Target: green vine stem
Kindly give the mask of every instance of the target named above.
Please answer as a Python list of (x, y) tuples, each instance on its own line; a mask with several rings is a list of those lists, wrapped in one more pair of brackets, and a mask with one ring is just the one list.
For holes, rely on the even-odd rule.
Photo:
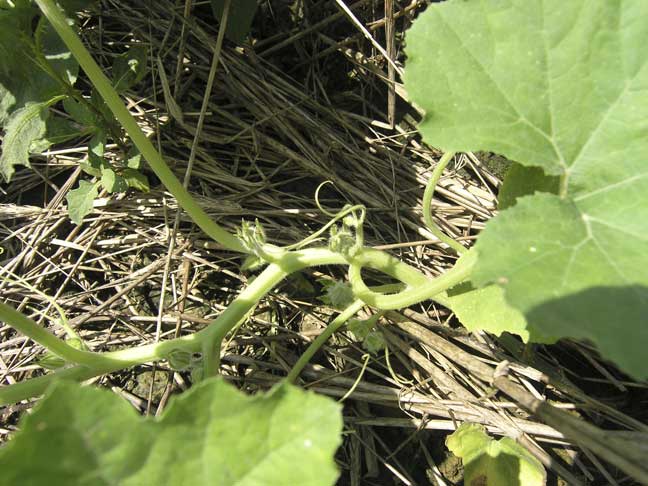
[[(346, 264), (347, 260), (343, 255), (325, 248), (312, 248), (285, 253), (277, 263), (272, 263), (206, 328), (192, 335), (133, 348), (105, 353), (93, 353), (80, 351), (65, 344), (33, 321), (5, 304), (0, 304), (0, 318), (55, 353), (72, 358), (72, 362), (84, 361), (83, 365), (66, 368), (44, 376), (0, 388), (0, 405), (5, 405), (41, 394), (56, 379), (84, 380), (132, 366), (164, 359), (174, 352), (181, 351), (193, 352), (200, 351), (207, 352), (203, 359), (207, 362), (208, 370), (212, 373), (220, 358), (220, 344), (229, 331), (256, 305), (259, 300), (287, 275), (313, 266)], [(384, 272), (410, 286), (417, 285), (426, 290), (421, 300), (431, 298), (448, 307), (448, 301), (443, 292), (449, 288), (433, 284), (453, 271), (432, 281), (410, 266), (378, 250), (364, 249), (359, 257), (362, 264)], [(406, 291), (400, 294), (393, 294), (385, 297), (406, 299), (400, 307), (411, 305), (411, 294)], [(440, 293), (431, 296), (432, 288)], [(451, 282), (456, 279), (445, 279), (446, 283)]]
[(459, 254), (465, 253), (467, 250), (464, 246), (444, 233), (434, 221), (432, 217), (431, 208), (432, 199), (439, 180), (444, 170), (455, 155), (455, 152), (446, 152), (441, 158), (434, 169), (425, 189), (422, 204), (424, 218), (427, 228), (432, 234)]
[[(349, 279), (354, 295), (364, 301), (367, 305), (384, 310), (390, 310), (404, 308), (430, 298), (449, 308), (450, 304), (445, 291), (468, 279), (476, 260), (476, 253), (470, 253), (466, 255), (464, 263), (460, 266), (456, 266), (437, 278), (430, 280), (418, 271), (389, 255), (375, 250), (363, 249), (358, 252), (350, 262), (349, 273)], [(373, 291), (367, 287), (362, 278), (361, 272), (363, 265), (382, 271), (408, 285), (407, 289), (395, 294), (386, 294)]]
[[(357, 299), (340, 313), (310, 344), (306, 350), (299, 358), (289, 373), (285, 378), (287, 382), (294, 383), (310, 360), (314, 355), (326, 342), (332, 335), (340, 329), (343, 325), (366, 305), (362, 300)], [(399, 289), (403, 286), (396, 284), (390, 284), (377, 287), (373, 290), (381, 292), (387, 292)]]
[(49, 332), (34, 321), (5, 303), (0, 302), (0, 320), (9, 323), (12, 327), (66, 361), (72, 363), (95, 367), (111, 362), (110, 358), (91, 352), (77, 349), (69, 345)]
[(288, 383), (294, 383), (310, 360), (315, 354), (337, 330), (341, 327), (366, 305), (362, 300), (358, 299), (343, 310), (310, 344), (306, 350), (299, 358), (285, 379)]
[(83, 352), (69, 346), (38, 325), (37, 323), (5, 304), (0, 304), (0, 318), (51, 351), (64, 357), (72, 358), (71, 363), (83, 361), (83, 365), (66, 368), (44, 376), (0, 388), (0, 406), (12, 403), (41, 394), (54, 381), (58, 379), (83, 380), (140, 364), (161, 360), (178, 351), (197, 352), (205, 349), (205, 343), (210, 343), (208, 350), (213, 356), (203, 356), (215, 365), (220, 356), (220, 343), (227, 334), (257, 303), (260, 299), (288, 274), (313, 266), (333, 264), (345, 264), (344, 256), (324, 248), (314, 248), (286, 254), (278, 264), (271, 264), (206, 328), (192, 335), (142, 346), (112, 352), (100, 353)]
[[(94, 353), (75, 349), (57, 338), (33, 321), (5, 304), (0, 304), (0, 318), (66, 361), (81, 365), (65, 368), (45, 376), (0, 388), (0, 405), (11, 403), (40, 394), (53, 381), (62, 378), (81, 380), (108, 373), (135, 365), (167, 358), (172, 352), (183, 351), (193, 352), (202, 351), (205, 376), (218, 371), (222, 341), (231, 330), (270, 290), (289, 274), (312, 266), (336, 264), (349, 264), (349, 275), (353, 291), (358, 302), (338, 317), (322, 337), (314, 343), (288, 376), (293, 381), (318, 347), (347, 320), (346, 315), (363, 303), (379, 309), (399, 309), (430, 298), (450, 308), (445, 291), (468, 277), (476, 257), (468, 257), (460, 267), (453, 268), (440, 277), (429, 279), (417, 270), (384, 252), (361, 247), (362, 224), (360, 220), (356, 228), (357, 247), (352, 258), (326, 248), (312, 248), (295, 251), (285, 251), (267, 244), (259, 248), (272, 257), (269, 265), (207, 328), (193, 335), (114, 352)], [(124, 105), (108, 80), (52, 0), (36, 0), (37, 4), (66, 44), (130, 137), (167, 189), (175, 196), (178, 203), (207, 234), (228, 249), (245, 253), (254, 251), (245, 247), (242, 241), (219, 226), (202, 210), (171, 171)], [(362, 280), (361, 271), (363, 266), (381, 271), (407, 285), (406, 290), (392, 295), (369, 289)], [(347, 210), (351, 212), (359, 208), (354, 207)], [(446, 154), (447, 161), (452, 157)]]
[(108, 106), (157, 176), (168, 190), (176, 199), (180, 207), (186, 211), (197, 225), (209, 236), (228, 249), (243, 253), (247, 253), (243, 246), (237, 238), (212, 220), (207, 214), (196, 202), (169, 168), (151, 142), (146, 136), (126, 107), (108, 79), (94, 60), (77, 35), (67, 22), (63, 13), (53, 0), (35, 0), (40, 9), (72, 53)]

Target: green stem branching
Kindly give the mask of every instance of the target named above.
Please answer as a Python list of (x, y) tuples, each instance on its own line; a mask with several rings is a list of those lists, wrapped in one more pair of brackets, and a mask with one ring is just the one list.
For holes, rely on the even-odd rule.
[[(293, 382), (317, 349), (342, 325), (365, 304), (380, 309), (396, 309), (406, 307), (431, 298), (443, 305), (450, 306), (445, 291), (468, 277), (474, 264), (475, 256), (469, 257), (463, 264), (434, 279), (430, 279), (414, 268), (383, 252), (362, 247), (362, 216), (355, 227), (357, 247), (351, 256), (325, 248), (311, 248), (298, 250), (278, 249), (269, 245), (260, 245), (256, 252), (253, 244), (247, 248), (242, 241), (211, 220), (190, 195), (171, 171), (124, 105), (109, 81), (65, 20), (64, 16), (53, 0), (36, 0), (43, 13), (52, 24), (153, 170), (180, 205), (205, 233), (228, 249), (244, 253), (251, 252), (270, 263), (208, 327), (192, 335), (113, 352), (95, 353), (76, 349), (57, 338), (32, 320), (5, 304), (0, 304), (0, 318), (24, 334), (73, 365), (44, 376), (0, 388), (0, 406), (42, 394), (51, 383), (59, 379), (83, 380), (136, 365), (161, 360), (178, 351), (203, 353), (203, 372), (206, 377), (218, 371), (223, 339), (257, 304), (267, 293), (291, 273), (310, 267), (322, 265), (349, 265), (349, 278), (357, 301), (342, 312), (312, 344), (286, 378)], [(382, 293), (393, 291), (393, 285), (372, 290), (365, 285), (361, 275), (362, 266), (383, 272), (407, 286), (405, 290), (392, 294)], [(455, 245), (438, 237), (460, 253), (466, 250), (452, 239)], [(426, 221), (431, 228), (436, 228), (427, 209)], [(363, 212), (363, 208), (351, 207), (345, 214), (358, 210)], [(444, 164), (452, 157), (446, 154)], [(430, 184), (432, 194), (436, 181)], [(308, 238), (303, 244), (314, 241)]]

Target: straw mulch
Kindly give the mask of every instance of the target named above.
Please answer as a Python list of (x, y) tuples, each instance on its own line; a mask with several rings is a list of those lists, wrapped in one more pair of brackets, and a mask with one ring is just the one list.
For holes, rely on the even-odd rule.
[[(242, 219), (262, 221), (271, 242), (281, 245), (298, 241), (328, 222), (315, 203), (314, 190), (325, 180), (319, 203), (334, 212), (346, 203), (367, 205), (366, 243), (386, 249), (433, 277), (451, 266), (456, 258), (425, 229), (420, 206), (424, 185), (440, 153), (422, 144), (416, 133), (417, 111), (409, 106), (389, 64), (334, 2), (263, 2), (255, 24), (255, 43), (241, 48), (225, 43), (199, 144), (193, 142), (217, 32), (209, 6), (198, 4), (187, 19), (183, 18), (184, 2), (106, 0), (84, 18), (83, 33), (97, 60), (106, 67), (131, 44), (140, 43), (150, 48), (151, 75), (127, 94), (130, 109), (157, 142), (165, 158), (181, 180), (185, 175), (192, 146), (196, 153), (189, 186), (193, 194), (213, 218), (234, 232)], [(572, 342), (526, 351), (517, 339), (466, 333), (445, 309), (428, 303), (386, 315), (380, 324), (390, 351), (369, 357), (348, 331), (337, 333), (302, 376), (303, 386), (338, 399), (355, 387), (345, 401), (346, 440), (336, 459), (343, 473), (339, 484), (460, 484), (461, 466), (444, 448), (444, 437), (462, 421), (483, 423), (492, 434), (514, 436), (550, 467), (553, 484), (630, 484), (623, 474), (581, 449), (494, 389), (481, 369), (491, 373), (502, 360), (510, 361), (509, 378), (540, 398), (602, 427), (648, 434), (648, 395), (645, 384), (630, 382), (585, 344)], [(2, 188), (0, 214), (2, 298), (62, 336), (62, 330), (44, 316), (57, 316), (45, 295), (55, 299), (92, 350), (103, 351), (152, 342), (200, 330), (226, 307), (252, 275), (239, 272), (240, 259), (206, 240), (182, 213), (175, 231), (176, 203), (147, 172), (153, 189), (150, 193), (102, 194), (92, 214), (78, 227), (66, 217), (65, 195), (84, 176), (77, 166), (86, 156), (86, 139), (60, 148), (33, 160), (33, 170), (20, 171), (11, 185)], [(318, 268), (294, 277), (268, 296), (229, 342), (223, 358), (223, 375), (248, 391), (266, 389), (285, 375), (305, 348), (335, 314), (319, 300), (325, 280), (344, 278), (343, 268)], [(441, 179), (432, 211), (439, 225), (453, 237), (470, 242), (494, 213), (503, 163), (487, 154), (461, 154)], [(191, 386), (191, 377), (161, 363), (103, 377), (95, 381), (129, 400), (141, 413), (160, 414), (172, 394)], [(423, 2), (414, 1), (402, 10), (395, 2), (393, 22), (384, 19), (385, 2), (362, 0), (351, 5), (359, 21), (401, 62), (402, 35)], [(0, 328), (0, 383), (9, 384), (40, 375), (43, 350), (5, 326)], [(0, 411), (0, 436), (3, 440), (15, 429), (16, 419), (32, 403), (23, 403)], [(11, 277), (10, 271), (29, 282), (29, 286)], [(174, 110), (170, 96), (183, 112), (181, 116)]]

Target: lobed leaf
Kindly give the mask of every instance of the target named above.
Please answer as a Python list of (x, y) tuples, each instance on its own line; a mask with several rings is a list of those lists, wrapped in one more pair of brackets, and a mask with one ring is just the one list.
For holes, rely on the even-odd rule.
[[(506, 300), (523, 313), (529, 324), (544, 335), (586, 338), (596, 343), (603, 354), (638, 379), (648, 377), (648, 360), (643, 359), (648, 337), (645, 315), (648, 310), (648, 273), (639, 269), (648, 268), (648, 50), (636, 48), (648, 42), (648, 3), (642, 0), (610, 1), (509, 0), (451, 1), (429, 7), (408, 33), (406, 87), (413, 100), (427, 112), (420, 128), (427, 142), (450, 151), (494, 151), (527, 166), (540, 167), (547, 175), (561, 177), (559, 195), (544, 193), (526, 196), (489, 222), (475, 245), (480, 255), (471, 279), (479, 287), (495, 282), (504, 288)], [(584, 298), (591, 295), (620, 312), (604, 312)]]
[(111, 392), (69, 383), (58, 383), (30, 416), (25, 416), (16, 437), (0, 451), (0, 486), (62, 484), (70, 486), (97, 486), (119, 484), (123, 486), (158, 485), (228, 485), (247, 486), (296, 485), (322, 486), (334, 484), (338, 475), (333, 456), (339, 445), (342, 423), (340, 406), (331, 400), (289, 385), (282, 385), (265, 394), (248, 397), (220, 379), (205, 380), (173, 400), (159, 419), (141, 418), (128, 403)]

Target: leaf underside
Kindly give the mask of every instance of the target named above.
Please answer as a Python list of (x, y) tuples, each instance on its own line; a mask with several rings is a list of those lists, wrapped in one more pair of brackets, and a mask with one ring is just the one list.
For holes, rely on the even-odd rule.
[[(596, 343), (603, 354), (636, 378), (648, 378), (648, 361), (644, 357), (648, 341), (648, 271), (648, 137), (648, 50), (636, 47), (648, 44), (648, 2), (641, 0), (612, 1), (508, 0), (453, 0), (429, 7), (420, 17), (407, 35), (408, 65), (404, 76), (410, 98), (427, 112), (420, 129), (428, 143), (446, 150), (496, 152), (523, 165), (540, 167), (546, 174), (562, 178), (561, 194), (539, 193), (518, 198), (516, 203), (489, 222), (475, 246), (480, 256), (471, 279), (478, 287), (494, 282), (504, 287), (506, 300), (526, 317), (528, 323), (544, 335), (586, 338)], [(596, 306), (587, 299), (597, 298)]]
[(334, 484), (338, 475), (333, 456), (340, 443), (342, 422), (339, 405), (328, 399), (289, 385), (279, 387), (266, 394), (247, 396), (218, 378), (200, 383), (173, 400), (160, 419), (141, 418), (127, 402), (110, 392), (69, 383), (58, 383), (32, 415), (25, 416), (20, 431), (10, 443), (0, 450), (0, 485), (23, 486), (50, 484), (101, 486), (105, 485), (140, 486), (146, 484), (164, 486), (223, 485), (252, 486), (291, 485), (328, 486)]

